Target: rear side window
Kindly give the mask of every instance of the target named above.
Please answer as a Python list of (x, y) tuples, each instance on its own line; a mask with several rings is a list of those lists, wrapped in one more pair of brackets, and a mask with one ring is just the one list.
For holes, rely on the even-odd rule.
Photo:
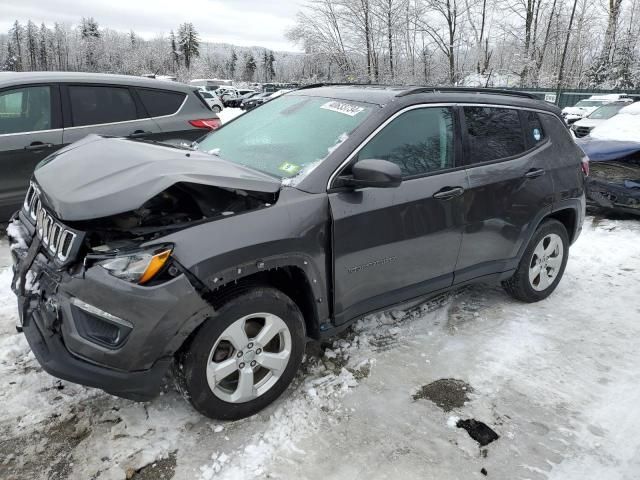
[(404, 177), (427, 174), (436, 171), (454, 167), (453, 140), (453, 111), (449, 108), (438, 108), (432, 107), (411, 110), (402, 114), (391, 122), (374, 137), (358, 154), (358, 160), (367, 159), (381, 159), (396, 163), (400, 168)]
[(0, 134), (7, 134), (39, 131), (51, 129), (52, 122), (51, 115), (51, 98), (50, 87), (46, 86), (35, 86), (9, 90), (0, 93)]
[(184, 101), (186, 95), (184, 93), (164, 90), (138, 89), (138, 94), (146, 110), (151, 117), (157, 117), (175, 114), (177, 112)]
[(527, 149), (525, 145), (523, 131), (518, 110), (513, 109), (489, 107), (464, 107), (464, 117), (466, 125), (469, 148), (467, 163), (473, 164), (486, 162), (514, 156), (522, 153)]
[(530, 145), (534, 146), (544, 140), (545, 136), (539, 116), (536, 112), (528, 111), (524, 111), (525, 121), (526, 135), (529, 139)]
[(69, 88), (73, 125), (78, 126), (93, 125), (133, 120), (137, 118), (136, 106), (127, 87), (117, 87), (93, 85), (88, 86), (71, 85)]

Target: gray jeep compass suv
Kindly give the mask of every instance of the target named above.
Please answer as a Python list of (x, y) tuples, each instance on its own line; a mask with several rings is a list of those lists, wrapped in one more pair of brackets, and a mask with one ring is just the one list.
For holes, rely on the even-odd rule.
[(14, 290), (18, 298), (20, 325), (37, 359), (50, 374), (138, 401), (151, 398), (159, 391), (162, 378), (171, 366), (180, 389), (197, 410), (212, 418), (233, 419), (252, 415), (276, 399), (291, 381), (302, 360), (306, 338), (330, 337), (364, 314), (475, 282), (500, 281), (512, 296), (527, 303), (542, 300), (553, 292), (563, 275), (571, 243), (579, 236), (584, 216), (585, 159), (563, 123), (559, 108), (521, 94), (502, 91), (333, 85), (298, 89), (235, 119), (188, 148), (93, 135), (56, 152), (38, 165), (22, 207), (7, 227), (15, 263)]
[(22, 203), (36, 164), (51, 153), (92, 133), (164, 141), (169, 139), (193, 141), (219, 125), (218, 117), (199, 96), (196, 89), (183, 84), (131, 76), (58, 72), (1, 72), (0, 77), (0, 222), (5, 222)]

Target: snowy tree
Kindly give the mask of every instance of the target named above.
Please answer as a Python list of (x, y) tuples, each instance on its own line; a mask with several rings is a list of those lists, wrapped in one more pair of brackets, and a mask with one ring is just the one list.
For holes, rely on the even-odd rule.
[(242, 79), (245, 81), (251, 82), (254, 81), (254, 77), (257, 66), (254, 58), (252, 54), (246, 54), (245, 57), (244, 67)]
[(175, 73), (176, 70), (179, 64), (179, 52), (177, 46), (176, 38), (173, 30), (171, 30), (169, 39), (170, 43), (170, 53), (172, 65), (171, 71)]
[(199, 49), (200, 43), (197, 32), (192, 23), (182, 23), (178, 30), (178, 41), (180, 52), (184, 60), (185, 67), (189, 70), (191, 66), (192, 60), (200, 55)]
[(238, 58), (236, 53), (234, 49), (232, 49), (231, 54), (228, 61), (227, 62), (227, 69), (229, 73), (229, 78), (234, 79), (235, 77), (237, 62)]
[(274, 66), (275, 58), (272, 51), (264, 50), (262, 57), (262, 66), (264, 78), (265, 83), (273, 80), (275, 76), (275, 71)]
[(12, 70), (19, 71), (23, 70), (23, 60), (22, 56), (23, 48), (23, 28), (17, 20), (16, 20), (13, 25), (9, 32), (9, 38), (10, 36), (9, 44), (12, 48), (12, 54), (11, 58), (15, 59), (11, 62)]
[(50, 55), (49, 51), (50, 45), (50, 32), (43, 22), (40, 27), (39, 33), (38, 44), (38, 51), (39, 55), (38, 58), (40, 69), (45, 71), (49, 69), (49, 59)]
[(84, 39), (95, 38), (99, 38), (100, 36), (99, 26), (93, 17), (84, 18), (84, 16), (81, 21), (80, 29), (82, 38)]

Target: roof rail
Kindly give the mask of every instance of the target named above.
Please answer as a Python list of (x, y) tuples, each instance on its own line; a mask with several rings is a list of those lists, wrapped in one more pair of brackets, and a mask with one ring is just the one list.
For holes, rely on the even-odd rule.
[(456, 93), (469, 93), (501, 95), (505, 95), (516, 96), (530, 99), (539, 100), (535, 95), (529, 93), (518, 91), (491, 88), (471, 87), (419, 87), (417, 88), (413, 88), (399, 93), (395, 97), (401, 97), (414, 94), (425, 93), (447, 93), (451, 92)]
[(322, 82), (304, 85), (297, 88), (297, 90), (307, 89), (314, 88), (330, 86), (351, 86), (356, 87), (360, 86), (365, 87), (392, 87), (401, 88), (401, 85), (392, 85), (373, 83), (360, 83), (338, 82)]

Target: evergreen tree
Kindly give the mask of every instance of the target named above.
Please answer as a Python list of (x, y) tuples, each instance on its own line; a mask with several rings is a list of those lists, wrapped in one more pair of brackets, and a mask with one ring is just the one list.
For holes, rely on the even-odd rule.
[(228, 61), (228, 70), (230, 78), (233, 79), (235, 78), (236, 69), (238, 57), (234, 49), (232, 49), (231, 55)]
[(14, 60), (12, 64), (12, 70), (18, 71), (22, 71), (23, 67), (22, 49), (23, 37), (24, 35), (23, 28), (17, 20), (16, 20), (13, 25), (9, 32), (10, 41), (13, 45), (13, 56)]
[(81, 21), (81, 35), (83, 39), (96, 38), (100, 38), (99, 26), (97, 22), (93, 17), (84, 18), (84, 16)]
[(173, 30), (171, 30), (170, 35), (170, 47), (171, 53), (170, 51), (172, 66), (172, 70), (175, 74), (175, 72), (179, 63), (179, 54), (175, 35)]
[(184, 23), (180, 25), (178, 32), (178, 38), (179, 48), (184, 60), (185, 68), (190, 69), (193, 58), (199, 57), (199, 45), (200, 43), (197, 32), (192, 23)]
[(243, 81), (253, 81), (254, 77), (255, 71), (257, 67), (255, 60), (252, 54), (245, 54), (245, 60), (243, 76)]
[(2, 66), (1, 70), (10, 71), (17, 71), (17, 59), (13, 44), (10, 40), (7, 45), (7, 58)]
[(38, 54), (38, 30), (35, 24), (30, 20), (29, 20), (27, 24), (26, 32), (25, 33), (26, 37), (26, 41), (27, 51), (29, 62), (29, 70), (37, 70), (38, 68), (37, 62)]
[(45, 71), (49, 69), (49, 39), (50, 33), (45, 24), (43, 22), (40, 27), (39, 36), (39, 59), (40, 69)]
[(274, 79), (276, 75), (275, 70), (274, 64), (275, 62), (275, 58), (273, 52), (274, 51), (270, 51), (268, 56), (269, 60), (268, 65), (268, 71), (269, 79), (272, 80)]
[(634, 88), (634, 84), (632, 76), (632, 72), (634, 61), (634, 44), (633, 37), (629, 31), (620, 41), (619, 46), (616, 50), (614, 59), (611, 63), (610, 71), (608, 72), (609, 80), (613, 88), (626, 89), (630, 89)]
[(87, 66), (86, 68), (93, 71), (97, 70), (97, 63), (95, 53), (98, 41), (101, 35), (99, 31), (99, 25), (92, 17), (86, 18), (82, 17), (80, 28), (81, 37), (83, 41), (85, 51)]

